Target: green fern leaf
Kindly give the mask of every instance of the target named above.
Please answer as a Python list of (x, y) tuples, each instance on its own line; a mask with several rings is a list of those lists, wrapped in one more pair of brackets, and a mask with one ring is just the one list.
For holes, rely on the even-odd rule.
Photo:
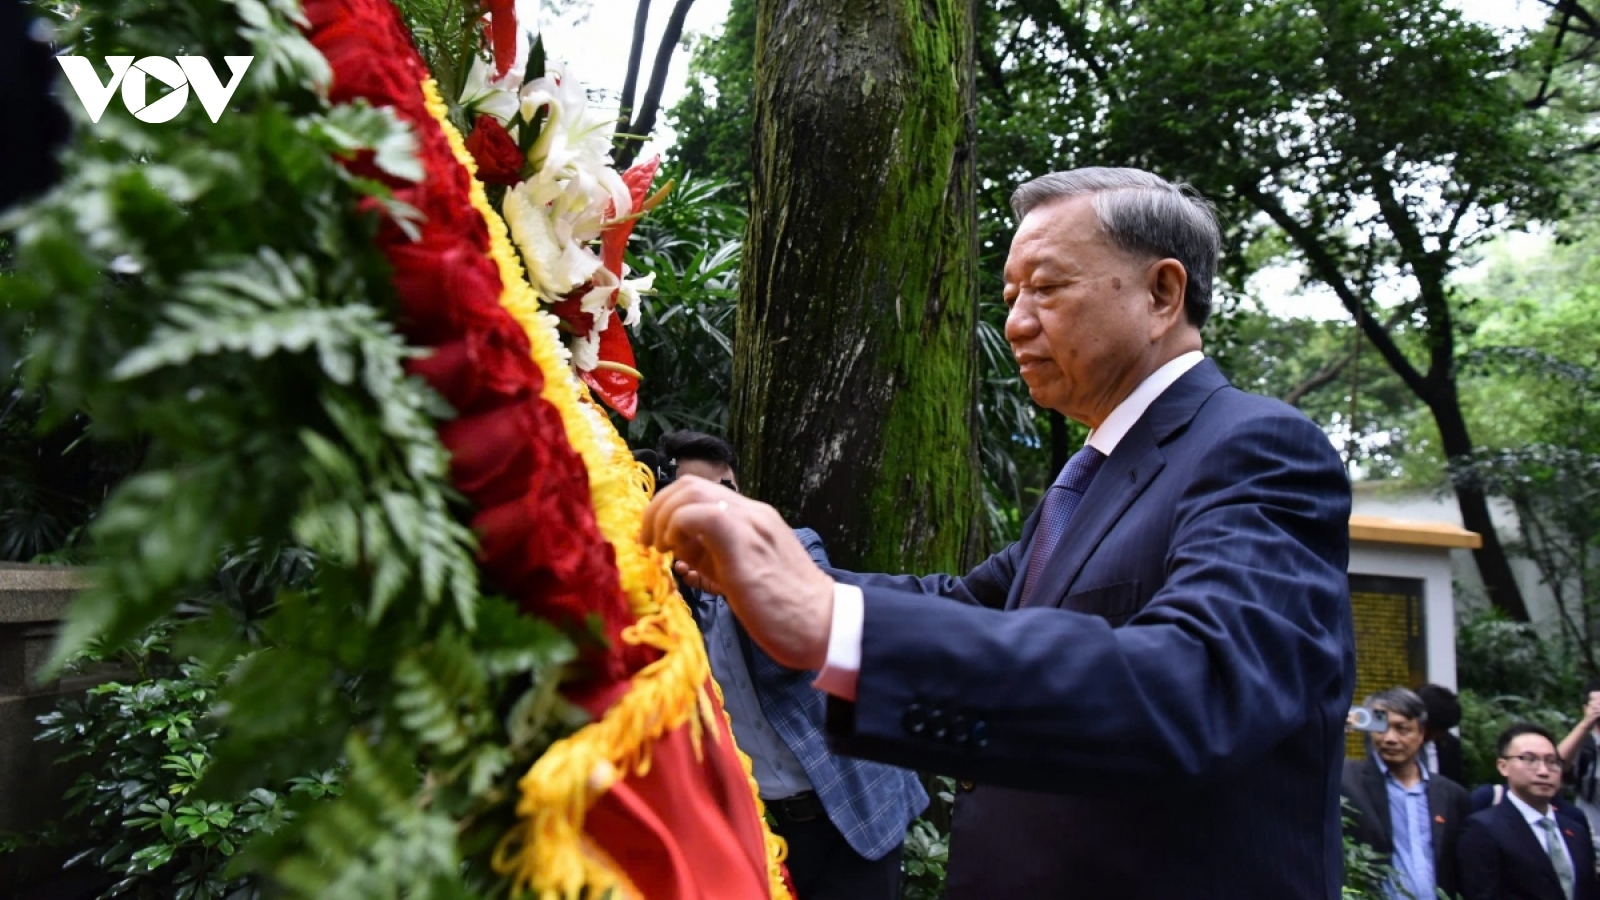
[(486, 724), (487, 685), (469, 647), (457, 639), (445, 635), (431, 645), (402, 658), (395, 668), (396, 692), (393, 705), (400, 711), (402, 724), (426, 743), (449, 755), (461, 752), (475, 734), (481, 732)]

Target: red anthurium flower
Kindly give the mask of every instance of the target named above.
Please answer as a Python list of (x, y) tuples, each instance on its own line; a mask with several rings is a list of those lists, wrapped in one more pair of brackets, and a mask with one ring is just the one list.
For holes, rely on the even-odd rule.
[[(631, 421), (637, 412), (639, 378), (630, 342), (621, 315), (613, 315), (599, 336), (598, 356), (601, 364), (594, 370), (580, 372), (583, 381), (609, 406)], [(659, 156), (634, 166), (621, 175), (629, 191), (633, 214), (606, 226), (601, 234), (601, 257), (604, 268), (620, 279), (623, 275), (623, 261), (627, 243), (659, 166)], [(615, 308), (616, 296), (614, 291), (608, 305)], [(614, 206), (607, 211), (608, 217), (616, 214)]]
[(635, 365), (635, 360), (625, 327), (618, 316), (613, 315), (606, 329), (600, 333), (599, 348), (600, 366), (591, 371), (580, 372), (582, 379), (606, 404), (631, 422), (637, 413), (639, 379)]
[(466, 147), (477, 163), (479, 180), (490, 184), (513, 185), (522, 180), (521, 173), (523, 157), (516, 143), (502, 124), (492, 116), (481, 113), (477, 118), (470, 136), (466, 139)]
[[(602, 249), (601, 256), (604, 267), (620, 278), (626, 245), (637, 219), (635, 214), (604, 227), (601, 238)], [(622, 178), (630, 193), (632, 210), (636, 214), (640, 211), (660, 163), (659, 157), (653, 157), (649, 160), (635, 165), (622, 174)], [(608, 217), (615, 214), (614, 206), (606, 211)]]
[(517, 26), (514, 8), (514, 0), (485, 0), (484, 7), (491, 16), (491, 42), (493, 47), (495, 62), (495, 78), (501, 78), (508, 72), (515, 60), (517, 47)]

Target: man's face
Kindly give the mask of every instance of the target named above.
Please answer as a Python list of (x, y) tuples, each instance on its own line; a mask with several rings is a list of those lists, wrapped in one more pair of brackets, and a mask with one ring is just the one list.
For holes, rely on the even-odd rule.
[[(1523, 734), (1515, 737), (1497, 762), (1498, 771), (1506, 780), (1507, 788), (1530, 805), (1543, 809), (1559, 790), (1561, 779), (1560, 766), (1551, 766), (1543, 761), (1555, 758), (1556, 750), (1553, 744), (1543, 736), (1535, 734)], [(1521, 757), (1532, 755), (1541, 761), (1531, 765), (1522, 761)]]
[(703, 460), (686, 459), (678, 462), (677, 471), (679, 476), (686, 475), (694, 475), (713, 482), (730, 481), (737, 491), (737, 480), (731, 468), (727, 466)]
[[(1004, 331), (1034, 401), (1094, 427), (1162, 361), (1155, 343), (1172, 325), (1170, 309), (1152, 299), (1154, 260), (1136, 259), (1109, 244), (1087, 194), (1042, 204), (1028, 213), (1015, 234), (1005, 269), (1004, 297), (1009, 310)], [(1182, 317), (1180, 285), (1177, 316)]]
[(1382, 733), (1373, 735), (1373, 746), (1379, 758), (1390, 768), (1409, 765), (1419, 753), (1425, 740), (1424, 728), (1414, 719), (1402, 715), (1375, 703), (1373, 709), (1384, 709), (1387, 713), (1388, 729)]

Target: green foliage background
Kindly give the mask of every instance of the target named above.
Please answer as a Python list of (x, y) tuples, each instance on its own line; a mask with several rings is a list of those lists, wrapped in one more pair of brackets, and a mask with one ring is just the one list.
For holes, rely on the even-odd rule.
[(108, 655), (94, 642), (70, 662), (70, 672), (111, 664), (131, 670), (127, 680), (112, 680), (89, 690), (81, 699), (69, 699), (41, 720), (39, 739), (60, 744), (64, 751), (59, 761), (88, 760), (94, 768), (80, 775), (66, 796), (65, 818), (85, 817), (87, 834), (60, 825), (50, 838), (75, 850), (66, 867), (91, 867), (113, 876), (105, 895), (196, 900), (259, 895), (258, 880), (247, 876), (229, 878), (224, 872), (230, 859), (251, 839), (276, 831), (290, 816), (289, 803), (337, 796), (344, 790), (335, 770), (293, 777), (273, 791), (259, 786), (237, 801), (199, 799), (191, 794), (212, 760), (212, 749), (220, 738), (218, 721), (209, 714), (227, 675), (193, 661), (174, 663), (165, 644), (171, 623), (160, 623), (119, 653)]
[(1509, 622), (1491, 613), (1467, 618), (1458, 630), (1458, 664), (1462, 718), (1460, 728), (1468, 786), (1503, 782), (1496, 768), (1496, 741), (1501, 732), (1512, 724), (1529, 721), (1544, 727), (1560, 741), (1577, 723), (1582, 706), (1585, 677), (1575, 650), (1545, 638), (1526, 623)]
[[(553, 692), (572, 647), (564, 636), (481, 593), (433, 424), (450, 412), (401, 368), (413, 351), (393, 333), (385, 264), (370, 246), (372, 222), (347, 214), (364, 197), (404, 218), (379, 186), (350, 178), (330, 157), (371, 150), (393, 173), (416, 174), (406, 130), (372, 109), (330, 109), (319, 93), (328, 73), (294, 28), (295, 5), (277, 0), (117, 0), (62, 18), (62, 41), (92, 54), (256, 56), (232, 112), (213, 125), (195, 108), (160, 130), (135, 122), (115, 101), (97, 126), (80, 119), (66, 186), (0, 225), (5, 344), (23, 355), (0, 402), (0, 555), (22, 559), (65, 544), (105, 564), (103, 581), (83, 600), (58, 664), (78, 651), (109, 652), (177, 613), (178, 667), (97, 696), (188, 721), (122, 764), (182, 786), (188, 817), (122, 810), (153, 843), (100, 861), (145, 885), (220, 885), (244, 871), (269, 874), (289, 894), (487, 896), (502, 891), (482, 863), (489, 838), (504, 831), (511, 776), (575, 721)], [(1530, 629), (1489, 618), (1462, 626), (1461, 663), (1469, 771), (1493, 779), (1484, 745), (1512, 718), (1531, 717), (1564, 732), (1580, 667), (1593, 668), (1597, 478), (1595, 253), (1577, 202), (1593, 162), (1567, 151), (1593, 93), (1589, 68), (1555, 66), (1549, 30), (1510, 46), (1434, 2), (1384, 2), (1059, 4), (996, 0), (979, 6), (980, 319), (982, 457), (991, 534), (1012, 537), (1070, 433), (1028, 401), (1004, 341), (997, 275), (1009, 243), (1009, 188), (1027, 175), (1089, 162), (1144, 165), (1190, 180), (1221, 201), (1230, 228), (1225, 297), (1207, 341), (1240, 385), (1285, 397), (1351, 353), (1351, 325), (1276, 318), (1250, 309), (1247, 277), (1267, 264), (1298, 263), (1310, 283), (1341, 285), (1383, 321), (1395, 355), (1423, 369), (1441, 352), (1479, 452), (1449, 470), (1434, 417), (1369, 339), (1301, 408), (1332, 430), (1347, 430), (1364, 471), (1428, 486), (1473, 477), (1550, 531), (1514, 547), (1571, 590), (1562, 644), (1552, 652)], [(659, 274), (635, 342), (646, 378), (630, 441), (641, 446), (673, 426), (725, 432), (749, 138), (755, 2), (734, 0), (726, 33), (695, 50), (697, 81), (675, 112), (677, 194), (640, 225), (630, 264)], [(219, 601), (214, 578), (248, 547), (301, 551), (316, 561), (304, 581), (275, 585), (248, 608)], [(1539, 255), (1499, 258), (1477, 282), (1455, 276), (1497, 230), (1537, 217), (1569, 219), (1562, 242)], [(405, 7), (447, 85), (463, 73), (463, 6), (418, 0)], [(922, 822), (908, 843), (908, 892), (928, 894), (943, 876), (942, 832)], [(288, 803), (285, 783), (336, 766), (346, 773), (342, 796)], [(285, 825), (225, 876), (215, 869), (223, 835), (237, 851), (244, 825), (265, 833), (268, 812)], [(114, 744), (118, 720), (81, 710), (78, 721)], [(1398, 305), (1379, 304), (1377, 287), (1402, 284)], [(201, 752), (184, 770), (146, 763)], [(226, 702), (219, 719), (202, 715), (215, 696)]]
[(732, 384), (733, 337), (745, 211), (736, 187), (729, 182), (687, 174), (673, 177), (674, 188), (666, 201), (639, 222), (629, 247), (628, 264), (633, 271), (655, 273), (653, 292), (642, 297), (641, 322), (631, 337), (642, 379), (638, 415), (631, 423), (612, 418), (634, 447), (653, 447), (663, 433), (684, 427), (726, 436)]

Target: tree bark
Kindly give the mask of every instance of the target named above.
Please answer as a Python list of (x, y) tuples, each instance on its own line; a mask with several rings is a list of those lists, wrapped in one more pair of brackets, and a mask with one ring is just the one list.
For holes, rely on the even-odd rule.
[(638, 0), (627, 68), (620, 100), (620, 122), (625, 129), (634, 113), (634, 103), (637, 92), (638, 80), (642, 65), (642, 56), (648, 24), (648, 17), (651, 0)]
[[(1515, 621), (1529, 622), (1530, 615), (1491, 517), (1487, 495), (1479, 485), (1457, 481), (1454, 486), (1464, 527), (1481, 535), (1482, 545), (1472, 552), (1490, 601)], [(1470, 458), (1473, 448), (1453, 381), (1422, 398), (1430, 408), (1440, 432), (1441, 449), (1451, 461)]]
[[(619, 171), (630, 167), (639, 150), (649, 138), (654, 127), (672, 56), (681, 38), (685, 22), (694, 0), (677, 0), (668, 18), (653, 61), (651, 77), (637, 110), (632, 109), (632, 91), (637, 87), (637, 71), (631, 59), (623, 103), (623, 116), (633, 116), (626, 124), (626, 135), (619, 135), (618, 147), (614, 154), (614, 164)], [(648, 3), (641, 0), (636, 25), (636, 45), (642, 43), (645, 19)]]
[(760, 0), (757, 39), (752, 207), (743, 256), (731, 415), (744, 485), (795, 524), (818, 528), (837, 564), (866, 570), (951, 571), (974, 559), (982, 545), (976, 423), (976, 237), (974, 164), (973, 9), (968, 0)]

